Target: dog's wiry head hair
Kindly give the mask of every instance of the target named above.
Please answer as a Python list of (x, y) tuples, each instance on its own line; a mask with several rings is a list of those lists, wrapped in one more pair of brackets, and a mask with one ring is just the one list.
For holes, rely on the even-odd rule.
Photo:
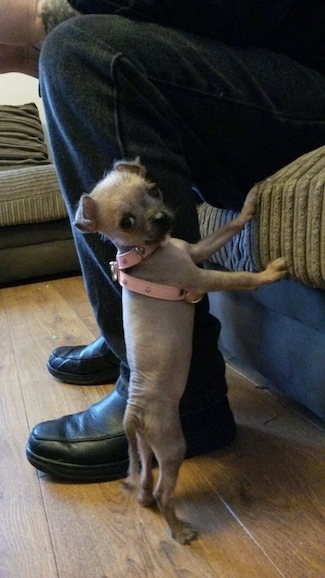
[(156, 184), (146, 179), (146, 171), (138, 158), (131, 162), (123, 161), (116, 162), (113, 169), (98, 183), (90, 194), (83, 195), (80, 200), (75, 219), (75, 226), (84, 232), (98, 232), (108, 237), (119, 248), (145, 245), (160, 242), (170, 233), (173, 221), (173, 216), (170, 210), (164, 205), (162, 195)]

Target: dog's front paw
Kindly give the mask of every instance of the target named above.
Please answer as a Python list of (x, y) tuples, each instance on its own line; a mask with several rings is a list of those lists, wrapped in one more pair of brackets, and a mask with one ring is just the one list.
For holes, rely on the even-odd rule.
[(286, 259), (281, 257), (269, 263), (269, 264), (264, 272), (267, 282), (273, 282), (282, 279), (287, 275), (288, 271), (288, 265)]
[(178, 520), (174, 527), (171, 530), (172, 537), (178, 542), (183, 545), (187, 545), (198, 538), (198, 533), (194, 530), (190, 524), (181, 520)]

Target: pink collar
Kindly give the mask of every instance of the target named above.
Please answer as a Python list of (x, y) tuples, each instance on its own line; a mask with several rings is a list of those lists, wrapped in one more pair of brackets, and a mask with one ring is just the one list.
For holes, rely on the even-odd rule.
[(144, 260), (149, 258), (160, 245), (160, 243), (156, 243), (145, 247), (134, 247), (126, 252), (122, 253), (118, 252), (116, 257), (118, 268), (122, 270), (129, 268), (139, 263)]
[(187, 300), (187, 293), (183, 290), (173, 286), (166, 285), (155, 283), (141, 279), (135, 277), (127, 274), (124, 270), (137, 264), (151, 256), (154, 251), (158, 248), (160, 244), (146, 247), (135, 247), (124, 253), (117, 253), (116, 261), (110, 262), (110, 267), (113, 280), (118, 280), (121, 286), (139, 294), (159, 299), (175, 301), (182, 300)]

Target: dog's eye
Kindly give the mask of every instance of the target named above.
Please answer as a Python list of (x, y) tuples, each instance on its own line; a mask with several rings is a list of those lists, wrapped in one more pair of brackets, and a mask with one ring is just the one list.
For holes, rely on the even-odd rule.
[(162, 194), (160, 190), (156, 187), (154, 187), (148, 190), (149, 197), (150, 196), (154, 198), (162, 198)]
[(134, 225), (135, 223), (135, 219), (133, 216), (129, 215), (124, 217), (123, 217), (120, 222), (120, 225), (123, 230), (127, 230), (131, 229)]

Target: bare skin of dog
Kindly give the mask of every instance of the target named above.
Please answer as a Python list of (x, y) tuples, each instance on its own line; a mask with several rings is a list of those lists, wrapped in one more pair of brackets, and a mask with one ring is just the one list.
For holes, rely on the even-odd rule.
[[(145, 170), (137, 159), (130, 163), (122, 161), (98, 184), (90, 194), (82, 196), (76, 215), (75, 225), (84, 232), (100, 232), (109, 238), (121, 254), (133, 249), (148, 251), (152, 246), (154, 251), (129, 270), (131, 275), (142, 280), (176, 287), (184, 291), (185, 299), (176, 301), (152, 298), (123, 288), (123, 318), (127, 357), (130, 370), (129, 392), (124, 424), (129, 443), (130, 464), (128, 477), (125, 483), (129, 488), (139, 488), (138, 500), (146, 507), (156, 502), (167, 522), (173, 537), (182, 544), (187, 544), (197, 537), (196, 531), (186, 522), (178, 518), (173, 503), (173, 495), (180, 467), (184, 458), (186, 447), (179, 416), (179, 402), (184, 392), (187, 381), (191, 359), (195, 301), (206, 292), (224, 290), (252, 290), (264, 284), (277, 281), (284, 277), (287, 271), (286, 260), (281, 258), (272, 262), (266, 270), (258, 273), (240, 272), (221, 272), (201, 269), (197, 265), (213, 254), (251, 219), (255, 209), (255, 197), (249, 193), (239, 216), (208, 237), (193, 245), (171, 237), (172, 216), (163, 203), (162, 196), (155, 184), (146, 180)], [(159, 467), (159, 478), (155, 487), (152, 472), (152, 454), (156, 457)], [(141, 462), (141, 474), (139, 466), (139, 457)]]

